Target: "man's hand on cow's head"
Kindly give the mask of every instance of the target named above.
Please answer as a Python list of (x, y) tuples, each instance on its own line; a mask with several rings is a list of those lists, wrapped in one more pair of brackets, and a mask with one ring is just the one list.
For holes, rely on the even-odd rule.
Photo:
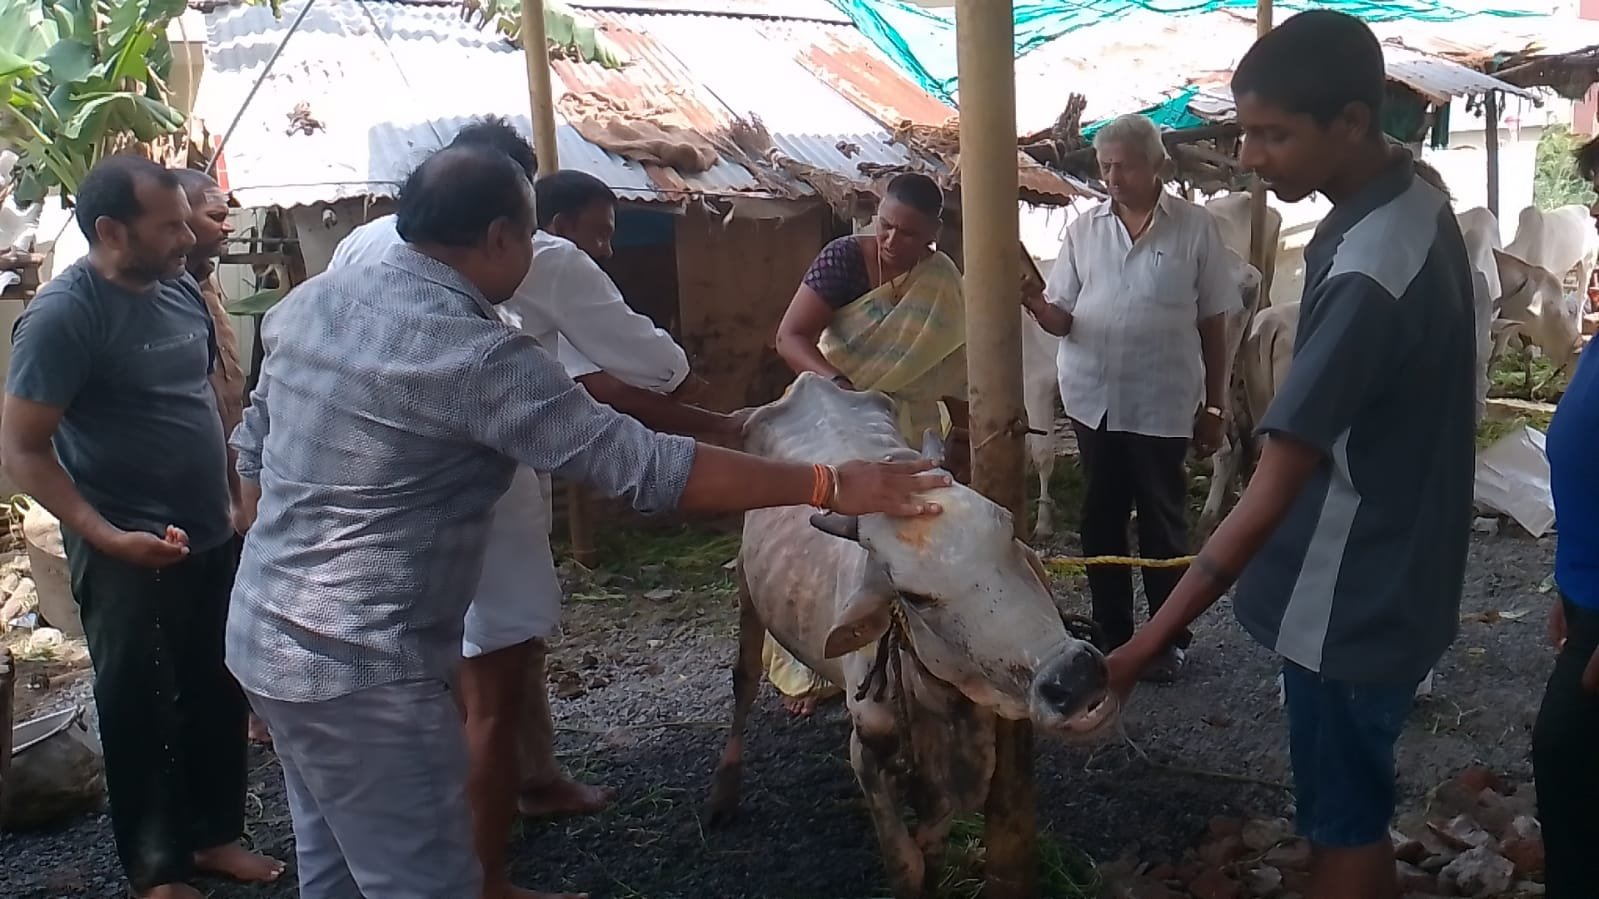
[(942, 511), (939, 505), (921, 498), (920, 494), (951, 485), (951, 477), (943, 472), (933, 472), (934, 461), (926, 459), (895, 462), (850, 462), (837, 466), (837, 486), (830, 509), (843, 514), (867, 514), (880, 512), (903, 517), (910, 517), (937, 514)]

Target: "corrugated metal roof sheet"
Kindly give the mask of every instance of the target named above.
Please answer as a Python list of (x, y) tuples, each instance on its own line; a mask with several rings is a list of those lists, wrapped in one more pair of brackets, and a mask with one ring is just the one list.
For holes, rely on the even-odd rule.
[(1599, 45), (1599, 22), (1568, 14), (1520, 18), (1504, 18), (1486, 15), (1472, 15), (1448, 23), (1374, 23), (1373, 31), (1387, 43), (1397, 43), (1479, 69), (1498, 58), (1510, 56), (1556, 56), (1581, 52)]
[[(1179, 17), (1144, 10), (1070, 32), (1019, 58), (1016, 63), (1018, 127), (1023, 134), (1049, 127), (1064, 107), (1068, 93), (1082, 93), (1086, 100), (1085, 123), (1158, 105), (1190, 86), (1200, 87), (1200, 96), (1190, 107), (1207, 117), (1224, 118), (1233, 114), (1228, 84), (1231, 72), (1255, 39), (1255, 19), (1246, 12), (1223, 10)], [(1526, 91), (1447, 59), (1387, 42), (1383, 45), (1389, 77), (1437, 100), (1493, 89), (1528, 96)], [(1503, 29), (1507, 20), (1493, 19)], [(1440, 33), (1452, 26), (1439, 25)]]
[[(317, 0), (243, 114), (223, 153), (232, 191), (245, 206), (301, 205), (359, 196), (391, 196), (412, 166), (449, 140), (466, 120), (485, 114), (504, 115), (530, 134), (525, 68), (521, 53), (492, 31), (464, 23), (455, 5), (377, 0)], [(643, 0), (581, 4), (632, 61), (621, 71), (563, 60), (552, 62), (556, 103), (568, 92), (591, 92), (647, 107), (668, 106), (694, 129), (718, 140), (736, 117), (759, 115), (779, 150), (802, 163), (864, 183), (860, 165), (898, 166), (912, 161), (909, 149), (892, 141), (888, 125), (901, 119), (941, 121), (953, 112), (903, 79), (851, 26), (826, 17), (825, 0), (757, 0), (740, 15), (614, 10)], [(699, 175), (637, 164), (588, 142), (558, 114), (558, 145), (563, 166), (588, 170), (629, 200), (676, 201), (690, 195), (739, 196), (808, 195), (812, 188), (762, 165), (758, 174), (726, 157)], [(196, 110), (215, 134), (226, 130), (307, 0), (286, 0), (281, 20), (259, 5), (220, 7), (207, 14), (208, 52)], [(1022, 173), (1035, 192), (1067, 199), (1075, 193), (1069, 182), (1041, 169)], [(681, 9), (733, 7), (729, 0), (649, 0)], [(320, 125), (308, 134), (288, 126), (301, 105)], [(938, 170), (944, 160), (922, 160)]]
[[(493, 32), (462, 23), (458, 8), (404, 3), (317, 0), (246, 110), (224, 151), (231, 187), (242, 204), (292, 206), (365, 195), (390, 196), (416, 162), (448, 141), (466, 119), (487, 114), (504, 114), (530, 135), (525, 65), (520, 52)], [(287, 0), (281, 21), (263, 6), (235, 6), (209, 13), (207, 65), (195, 109), (217, 133), (230, 123), (306, 0)], [(685, 191), (713, 193), (744, 191), (757, 186), (752, 174), (725, 161), (700, 176), (661, 175), (586, 142), (569, 124), (558, 120), (558, 147), (564, 164), (594, 173), (628, 200), (675, 200)], [(287, 131), (289, 116), (302, 102), (323, 127), (310, 134)], [(557, 98), (567, 87), (556, 79)]]

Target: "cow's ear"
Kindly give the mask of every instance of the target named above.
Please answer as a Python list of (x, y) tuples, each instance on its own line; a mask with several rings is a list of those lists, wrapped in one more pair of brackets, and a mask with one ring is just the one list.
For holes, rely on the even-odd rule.
[(859, 521), (857, 516), (826, 512), (819, 512), (811, 515), (809, 520), (812, 527), (822, 532), (838, 538), (859, 542)]
[(834, 659), (860, 649), (880, 639), (892, 625), (892, 607), (898, 596), (884, 571), (874, 565), (869, 565), (862, 583), (839, 611), (827, 635), (824, 646), (824, 658)]
[(1033, 549), (1018, 539), (1014, 544), (1015, 548), (1021, 555), (1024, 561), (1037, 577), (1046, 590), (1050, 590), (1048, 574), (1040, 558)]
[(926, 458), (933, 461), (938, 466), (944, 465), (946, 457), (945, 443), (941, 436), (935, 430), (930, 428), (924, 432), (921, 455)]

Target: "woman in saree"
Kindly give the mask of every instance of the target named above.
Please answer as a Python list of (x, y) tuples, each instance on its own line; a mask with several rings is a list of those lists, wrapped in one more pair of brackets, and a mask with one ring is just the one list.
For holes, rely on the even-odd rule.
[[(796, 374), (812, 371), (847, 389), (882, 391), (894, 401), (902, 435), (911, 446), (919, 447), (925, 430), (951, 431), (951, 467), (960, 468), (966, 412), (965, 314), (961, 273), (952, 260), (933, 246), (941, 224), (943, 193), (937, 182), (922, 174), (901, 174), (889, 181), (878, 209), (874, 233), (842, 237), (827, 244), (810, 266), (777, 331), (776, 350)], [(838, 692), (838, 688), (813, 673), (767, 635), (763, 657), (768, 678), (784, 697), (784, 706), (794, 714), (811, 715), (818, 701)]]

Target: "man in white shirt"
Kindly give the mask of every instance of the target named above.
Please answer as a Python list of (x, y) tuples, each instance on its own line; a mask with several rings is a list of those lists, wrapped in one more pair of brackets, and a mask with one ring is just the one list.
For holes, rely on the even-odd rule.
[[(1147, 117), (1132, 115), (1116, 119), (1096, 133), (1093, 144), (1111, 199), (1071, 222), (1044, 296), (1028, 299), (1025, 305), (1044, 329), (1063, 338), (1057, 357), (1063, 407), (1073, 423), (1086, 480), (1080, 538), (1086, 555), (1126, 555), (1129, 518), (1136, 505), (1140, 554), (1148, 559), (1184, 556), (1187, 544), (1185, 459), (1190, 440), (1202, 456), (1220, 446), (1228, 381), (1225, 346), (1225, 314), (1242, 306), (1235, 258), (1225, 247), (1214, 219), (1202, 208), (1164, 191), (1159, 173), (1168, 159), (1158, 128)], [(1095, 619), (1113, 648), (1131, 639), (1134, 630), (1131, 570), (1121, 566), (1096, 566), (1088, 570)], [(1149, 568), (1141, 574), (1152, 616), (1178, 581), (1182, 570)], [(1148, 680), (1169, 681), (1180, 672), (1191, 636), (1185, 631), (1147, 671)]]
[[(572, 781), (556, 763), (545, 679), (546, 641), (559, 622), (562, 595), (549, 545), (552, 490), (549, 475), (519, 467), (508, 490), (496, 505), (480, 581), (465, 620), (461, 687), (471, 753), (474, 827), (488, 895), (515, 895), (506, 879), (505, 842), (516, 808), (533, 817), (600, 812), (612, 797), (609, 790)], [(610, 256), (616, 198), (602, 182), (582, 172), (560, 171), (534, 183), (538, 231), (533, 238), (533, 259), (528, 274), (511, 299), (496, 308), (502, 320), (532, 337), (596, 398), (656, 430), (724, 442), (734, 441), (742, 426), (742, 416), (720, 414), (685, 404), (671, 393), (684, 393), (693, 380), (684, 351), (649, 319), (631, 310), (596, 260)], [(357, 228), (335, 250), (328, 270), (375, 260), (401, 241), (391, 214)], [(492, 117), (466, 126), (452, 144), (488, 144), (516, 160), (532, 179), (537, 165), (525, 140), (504, 120)]]

